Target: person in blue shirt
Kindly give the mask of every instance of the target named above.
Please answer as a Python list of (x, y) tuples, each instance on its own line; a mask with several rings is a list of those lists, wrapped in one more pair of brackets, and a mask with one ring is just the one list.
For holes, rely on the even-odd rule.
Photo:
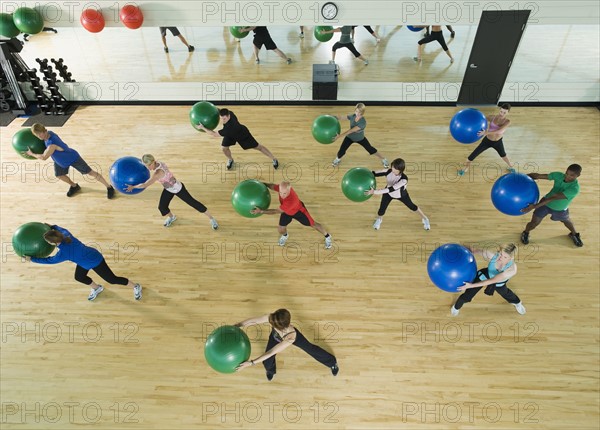
[(485, 294), (490, 296), (497, 292), (508, 302), (515, 306), (516, 311), (522, 315), (527, 312), (520, 299), (511, 289), (507, 287), (507, 281), (517, 274), (517, 266), (514, 260), (514, 255), (517, 248), (515, 244), (511, 243), (500, 246), (496, 253), (485, 250), (479, 250), (471, 249), (472, 253), (478, 251), (489, 261), (488, 267), (478, 270), (475, 280), (471, 283), (465, 282), (464, 285), (458, 288), (458, 292), (463, 292), (451, 308), (451, 312), (452, 316), (457, 316), (464, 304), (470, 302), (477, 293), (485, 286)]
[(126, 285), (133, 288), (135, 301), (142, 299), (142, 288), (140, 284), (131, 282), (128, 278), (119, 277), (114, 274), (99, 251), (94, 248), (85, 245), (71, 234), (69, 231), (56, 225), (49, 225), (52, 229), (44, 234), (44, 239), (50, 244), (58, 246), (58, 252), (53, 256), (44, 258), (24, 257), (29, 261), (40, 264), (57, 264), (67, 260), (76, 263), (75, 280), (91, 287), (91, 290), (87, 300), (93, 301), (105, 288), (101, 285), (97, 284), (88, 276), (88, 272), (92, 270), (110, 284)]
[(31, 127), (32, 133), (37, 137), (45, 142), (46, 148), (43, 154), (34, 154), (31, 150), (27, 150), (27, 154), (41, 160), (45, 160), (51, 157), (54, 162), (55, 177), (69, 184), (70, 188), (67, 193), (67, 197), (71, 197), (81, 190), (80, 186), (68, 177), (69, 167), (72, 167), (84, 175), (88, 175), (100, 182), (107, 188), (107, 198), (112, 199), (115, 194), (115, 189), (105, 179), (101, 174), (91, 169), (76, 150), (69, 147), (53, 132), (46, 129), (44, 125), (37, 123)]

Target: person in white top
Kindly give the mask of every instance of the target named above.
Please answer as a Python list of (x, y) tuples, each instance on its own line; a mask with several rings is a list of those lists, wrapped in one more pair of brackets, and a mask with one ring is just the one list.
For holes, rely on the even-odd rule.
[(156, 160), (151, 154), (143, 154), (142, 161), (145, 165), (152, 173), (150, 177), (146, 182), (136, 185), (128, 185), (125, 191), (130, 192), (134, 189), (143, 189), (148, 187), (157, 181), (162, 184), (164, 188), (160, 198), (158, 208), (163, 216), (168, 215), (164, 222), (164, 227), (169, 227), (178, 218), (169, 210), (169, 205), (174, 196), (178, 197), (195, 209), (209, 218), (211, 226), (215, 231), (219, 226), (216, 220), (210, 213), (205, 205), (193, 198), (187, 190), (184, 184), (176, 179), (168, 168), (166, 164)]
[(372, 189), (365, 191), (365, 195), (374, 195), (372, 194), (383, 195), (378, 212), (378, 216), (373, 225), (374, 230), (379, 230), (382, 222), (382, 218), (392, 200), (398, 200), (406, 205), (410, 210), (419, 214), (421, 218), (425, 230), (430, 230), (430, 223), (428, 218), (419, 207), (412, 202), (408, 193), (407, 188), (408, 177), (404, 174), (405, 166), (405, 161), (399, 158), (392, 161), (391, 168), (372, 172), (376, 176), (386, 176), (387, 184), (386, 188), (376, 190)]

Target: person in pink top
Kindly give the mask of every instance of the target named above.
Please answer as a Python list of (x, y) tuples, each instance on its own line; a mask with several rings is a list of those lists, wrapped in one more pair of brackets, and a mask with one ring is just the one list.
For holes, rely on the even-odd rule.
[(127, 185), (126, 192), (130, 192), (134, 189), (144, 189), (156, 182), (161, 183), (164, 188), (160, 198), (158, 209), (163, 216), (168, 215), (164, 222), (164, 227), (170, 227), (177, 218), (169, 209), (169, 205), (174, 196), (178, 197), (195, 209), (209, 218), (211, 226), (215, 231), (219, 226), (216, 220), (209, 212), (206, 206), (192, 197), (187, 190), (184, 184), (176, 179), (165, 164), (157, 160), (150, 154), (143, 154), (142, 161), (152, 173), (150, 177), (146, 182), (136, 185)]
[(472, 161), (483, 152), (488, 149), (493, 148), (507, 164), (509, 172), (514, 173), (515, 171), (505, 151), (502, 138), (505, 131), (510, 126), (510, 121), (507, 116), (511, 108), (510, 104), (505, 103), (501, 105), (499, 112), (496, 116), (487, 118), (488, 122), (488, 129), (484, 131), (483, 130), (478, 133), (478, 136), (484, 136), (481, 142), (473, 152), (468, 157), (463, 168), (458, 171), (459, 176), (463, 176), (468, 170)]

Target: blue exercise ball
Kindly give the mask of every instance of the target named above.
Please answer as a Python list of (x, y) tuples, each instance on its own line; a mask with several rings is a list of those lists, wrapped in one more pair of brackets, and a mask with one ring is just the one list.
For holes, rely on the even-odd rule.
[(432, 282), (439, 288), (447, 292), (458, 293), (458, 287), (462, 286), (465, 282), (472, 282), (475, 278), (477, 271), (476, 261), (470, 250), (460, 244), (450, 243), (438, 247), (430, 256), (428, 260), (427, 267), (428, 274)]
[(407, 25), (407, 27), (410, 31), (414, 32), (418, 32), (422, 30), (423, 30), (423, 28), (419, 28), (411, 25)]
[(491, 199), (494, 206), (501, 212), (507, 215), (515, 216), (524, 215), (521, 210), (531, 204), (535, 204), (538, 202), (540, 193), (537, 183), (527, 175), (520, 173), (508, 173), (497, 179), (492, 188), (491, 193)]
[(141, 193), (144, 189), (134, 189), (130, 192), (126, 192), (127, 185), (137, 185), (146, 182), (150, 177), (150, 172), (140, 159), (131, 156), (127, 156), (116, 160), (111, 167), (109, 173), (110, 180), (114, 188), (118, 191), (124, 194), (136, 194)]
[(459, 142), (465, 144), (470, 144), (475, 142), (481, 138), (478, 134), (478, 132), (486, 130), (488, 125), (485, 115), (477, 109), (470, 108), (459, 111), (455, 114), (450, 123), (450, 131), (453, 138)]

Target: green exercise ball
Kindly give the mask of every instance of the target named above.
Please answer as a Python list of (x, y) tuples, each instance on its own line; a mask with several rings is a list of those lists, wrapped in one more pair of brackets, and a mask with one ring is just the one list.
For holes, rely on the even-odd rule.
[[(193, 105), (190, 111), (189, 116), (190, 122), (194, 127), (200, 123), (202, 123), (207, 129), (214, 130), (219, 123), (220, 117), (218, 108), (214, 104), (205, 101), (201, 101)], [(205, 132), (202, 130), (198, 129), (198, 131)]]
[(12, 139), (12, 145), (16, 152), (24, 158), (29, 159), (35, 159), (35, 157), (30, 156), (25, 153), (30, 148), (34, 154), (43, 154), (46, 148), (43, 140), (36, 137), (32, 132), (30, 128), (24, 128), (15, 133)]
[(16, 37), (20, 33), (19, 29), (15, 26), (12, 15), (5, 13), (0, 13), (0, 35), (7, 38), (11, 38)]
[(246, 37), (247, 35), (248, 37), (249, 32), (241, 32), (240, 30), (245, 27), (243, 26), (233, 26), (229, 27), (229, 29), (230, 33), (236, 38), (241, 39)]
[(344, 195), (350, 200), (356, 202), (362, 202), (368, 200), (373, 195), (365, 195), (365, 191), (375, 187), (376, 185), (375, 177), (369, 169), (357, 167), (347, 171), (342, 180), (341, 185)]
[(250, 340), (246, 334), (239, 327), (226, 325), (216, 329), (209, 335), (205, 344), (204, 355), (209, 366), (218, 372), (223, 373), (234, 373), (237, 366), (241, 363), (249, 359), (251, 352)]
[(22, 257), (27, 256), (41, 258), (49, 256), (53, 251), (56, 246), (47, 243), (43, 237), (44, 233), (52, 229), (47, 224), (36, 222), (31, 222), (21, 225), (14, 233), (12, 239), (12, 244), (16, 254)]
[(13, 15), (13, 21), (18, 30), (24, 33), (29, 34), (36, 34), (41, 32), (44, 26), (44, 22), (42, 17), (38, 11), (34, 9), (26, 7), (21, 7), (16, 10)]
[(231, 201), (236, 212), (246, 218), (255, 218), (261, 215), (249, 213), (255, 208), (259, 208), (265, 210), (269, 208), (271, 201), (271, 197), (269, 189), (262, 182), (255, 180), (244, 180), (236, 185), (232, 193)]
[(341, 130), (340, 123), (336, 117), (331, 115), (321, 115), (314, 120), (312, 127), (312, 134), (315, 139), (320, 143), (325, 144), (331, 144), (333, 140), (336, 135), (340, 134)]
[(333, 35), (333, 33), (329, 33), (323, 34), (319, 31), (323, 30), (328, 31), (334, 30), (332, 26), (316, 26), (314, 29), (313, 33), (316, 39), (320, 42), (327, 42), (332, 39)]

